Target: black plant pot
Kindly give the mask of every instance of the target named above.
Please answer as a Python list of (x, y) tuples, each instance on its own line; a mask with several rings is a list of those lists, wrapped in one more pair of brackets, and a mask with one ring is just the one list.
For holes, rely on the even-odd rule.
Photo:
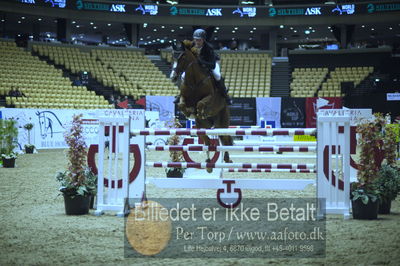
[(167, 172), (167, 177), (172, 178), (181, 178), (183, 177), (183, 173), (178, 169), (174, 169)]
[(25, 153), (28, 154), (33, 154), (34, 148), (35, 147), (25, 147)]
[(390, 200), (386, 200), (384, 201), (380, 201), (378, 211), (379, 214), (390, 214), (391, 204), (392, 201)]
[(3, 167), (6, 168), (14, 168), (15, 166), (15, 158), (8, 159), (4, 158), (3, 159)]
[(377, 219), (379, 202), (377, 199), (374, 203), (370, 200), (369, 199), (368, 204), (364, 204), (361, 200), (352, 200), (352, 214), (354, 219), (368, 219), (370, 220)]
[(91, 196), (90, 195), (84, 196), (76, 195), (72, 197), (73, 196), (65, 195), (64, 193), (64, 197), (65, 209), (67, 215), (81, 215), (88, 214), (89, 212), (89, 206), (91, 198)]

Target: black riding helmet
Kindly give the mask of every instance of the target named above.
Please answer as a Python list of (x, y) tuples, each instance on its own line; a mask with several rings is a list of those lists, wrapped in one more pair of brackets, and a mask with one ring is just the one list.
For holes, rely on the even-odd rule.
[(205, 30), (201, 29), (198, 29), (194, 31), (193, 35), (193, 39), (204, 39), (205, 41), (206, 37), (206, 33)]

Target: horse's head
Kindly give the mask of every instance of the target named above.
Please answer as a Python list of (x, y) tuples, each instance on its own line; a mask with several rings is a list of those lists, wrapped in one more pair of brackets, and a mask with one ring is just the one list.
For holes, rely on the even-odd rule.
[(47, 136), (46, 131), (46, 127), (45, 114), (42, 112), (37, 111), (36, 114), (38, 116), (39, 122), (40, 133), (43, 139), (44, 138)]
[(188, 40), (183, 40), (180, 44), (176, 45), (174, 43), (173, 47), (174, 59), (176, 63), (176, 72), (178, 76), (182, 74), (182, 73), (187, 71), (185, 70), (190, 67), (193, 63), (197, 62), (197, 60), (192, 47), (192, 42)]

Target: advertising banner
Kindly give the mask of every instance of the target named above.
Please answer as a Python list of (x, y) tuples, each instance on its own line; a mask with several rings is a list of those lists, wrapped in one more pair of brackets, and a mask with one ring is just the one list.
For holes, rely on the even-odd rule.
[(269, 122), (274, 122), (276, 128), (280, 128), (281, 126), (280, 119), (281, 121), (281, 98), (279, 97), (258, 97), (260, 98), (256, 98), (257, 114), (257, 121), (260, 121), (261, 118), (268, 123)]

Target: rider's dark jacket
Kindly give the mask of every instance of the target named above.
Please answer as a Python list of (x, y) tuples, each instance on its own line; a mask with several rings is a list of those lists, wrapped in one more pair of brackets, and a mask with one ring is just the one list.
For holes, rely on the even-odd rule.
[(213, 49), (209, 43), (205, 41), (202, 48), (201, 49), (199, 57), (199, 63), (204, 66), (210, 70), (212, 70), (214, 69), (216, 65), (216, 60), (217, 62), (218, 58)]

